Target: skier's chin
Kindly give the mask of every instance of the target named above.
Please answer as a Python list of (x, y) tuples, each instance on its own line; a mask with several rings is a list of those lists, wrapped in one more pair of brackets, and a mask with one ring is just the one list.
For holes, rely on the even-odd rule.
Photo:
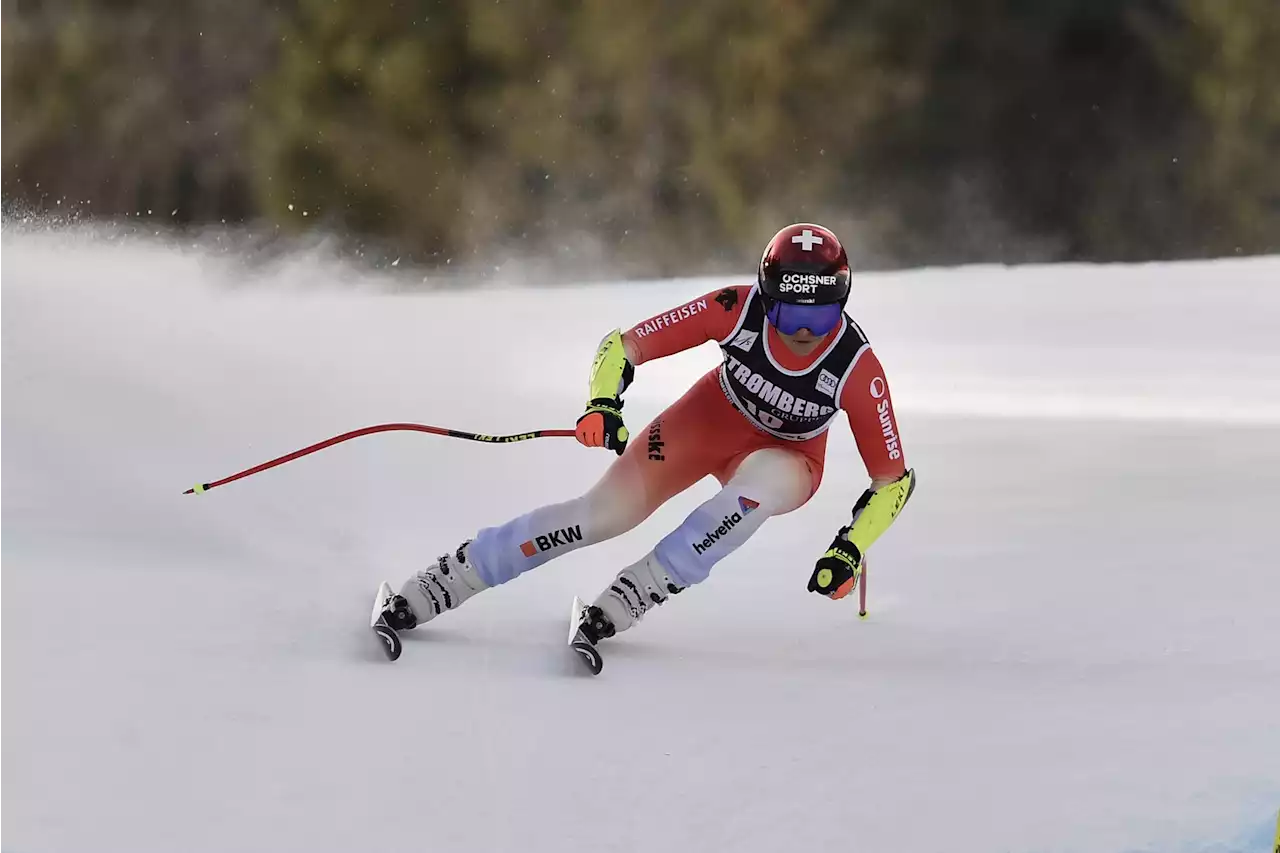
[(801, 329), (797, 333), (789, 335), (779, 333), (787, 346), (800, 355), (805, 355), (812, 351), (821, 343), (825, 336), (815, 335), (807, 329)]

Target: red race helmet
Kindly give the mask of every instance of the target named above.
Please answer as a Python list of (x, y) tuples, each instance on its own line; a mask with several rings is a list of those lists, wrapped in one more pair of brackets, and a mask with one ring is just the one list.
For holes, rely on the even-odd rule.
[(826, 335), (840, 324), (850, 288), (850, 271), (846, 252), (832, 231), (822, 226), (809, 223), (797, 223), (783, 228), (768, 243), (762, 257), (758, 273), (758, 282), (769, 322), (784, 335), (794, 335), (805, 329), (815, 335)]
[(850, 277), (848, 258), (845, 250), (833, 232), (819, 224), (797, 223), (781, 229), (768, 243), (761, 258), (758, 274), (759, 289), (770, 301), (804, 305), (839, 303), (843, 306), (849, 294)]

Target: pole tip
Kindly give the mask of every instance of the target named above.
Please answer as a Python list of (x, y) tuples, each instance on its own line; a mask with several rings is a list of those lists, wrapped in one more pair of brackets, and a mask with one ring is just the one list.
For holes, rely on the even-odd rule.
[(203, 494), (208, 488), (208, 484), (198, 484), (193, 487), (183, 492), (184, 495), (189, 494)]

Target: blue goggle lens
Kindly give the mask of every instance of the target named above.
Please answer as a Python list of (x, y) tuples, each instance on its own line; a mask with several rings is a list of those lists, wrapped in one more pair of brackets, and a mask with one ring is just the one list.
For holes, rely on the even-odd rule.
[(807, 305), (786, 303), (775, 301), (767, 312), (768, 321), (780, 332), (789, 335), (796, 334), (801, 328), (806, 328), (815, 335), (824, 335), (830, 332), (839, 324), (843, 311), (842, 306), (838, 303)]

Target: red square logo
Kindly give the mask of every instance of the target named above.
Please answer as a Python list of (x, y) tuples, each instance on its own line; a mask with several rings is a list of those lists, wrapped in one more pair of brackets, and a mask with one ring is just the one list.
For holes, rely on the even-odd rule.
[(533, 541), (529, 540), (521, 544), (520, 549), (525, 557), (531, 557), (535, 555), (537, 551)]

